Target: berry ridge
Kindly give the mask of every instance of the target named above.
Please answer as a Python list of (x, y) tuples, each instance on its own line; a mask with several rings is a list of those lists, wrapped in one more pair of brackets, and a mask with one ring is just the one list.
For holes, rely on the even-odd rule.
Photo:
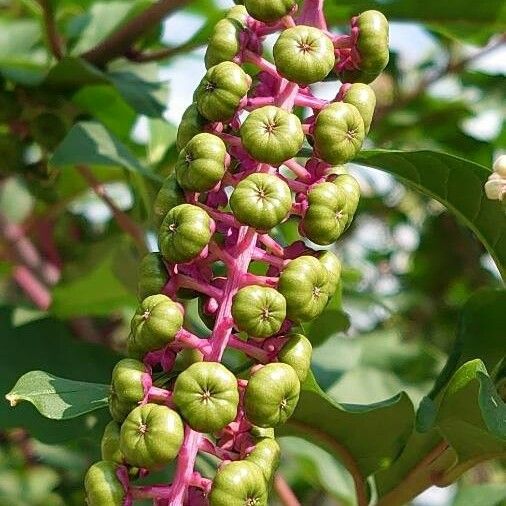
[[(374, 93), (368, 84), (388, 62), (388, 24), (381, 13), (367, 10), (351, 19), (349, 34), (336, 35), (327, 31), (322, 0), (304, 0), (298, 9), (295, 0), (249, 0), (232, 8), (214, 28), (205, 57), (207, 71), (179, 125), (176, 142), (179, 154), (174, 170), (163, 183), (153, 205), (153, 223), (158, 232), (159, 253), (149, 253), (141, 262), (138, 291), (139, 303), (127, 342), (129, 358), (121, 359), (112, 373), (109, 407), (113, 420), (107, 425), (102, 441), (102, 460), (90, 467), (84, 480), (88, 506), (125, 506), (147, 499), (160, 506), (265, 506), (281, 455), (273, 430), (291, 417), (310, 371), (312, 347), (310, 337), (302, 334), (301, 323), (320, 316), (340, 286), (341, 263), (333, 251), (317, 249), (334, 243), (351, 224), (361, 195), (358, 183), (343, 166), (357, 155), (371, 124), (375, 103)], [(195, 335), (185, 328), (185, 300), (195, 298), (210, 336)], [(343, 82), (330, 102), (316, 97), (309, 86), (333, 73)], [(241, 353), (254, 364), (238, 379), (222, 360), (227, 347)], [(171, 484), (138, 485), (136, 479), (175, 461)], [(297, 221), (301, 239), (289, 245), (279, 244), (273, 231), (288, 219)], [(194, 469), (198, 452), (211, 454), (220, 461), (213, 480), (203, 477)], [(271, 63), (263, 56), (262, 43), (267, 35), (279, 32)], [(314, 149), (305, 163), (298, 154), (306, 142)], [(264, 276), (251, 271), (252, 262), (264, 265)], [(301, 123), (300, 107), (312, 110)]]

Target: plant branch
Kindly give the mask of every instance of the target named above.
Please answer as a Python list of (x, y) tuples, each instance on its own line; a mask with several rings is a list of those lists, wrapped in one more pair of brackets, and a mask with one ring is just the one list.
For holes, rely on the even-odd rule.
[(41, 257), (37, 249), (29, 238), (25, 234), (21, 227), (16, 224), (9, 222), (4, 215), (0, 214), (0, 236), (9, 248), (9, 252), (15, 261), (29, 269), (44, 283), (50, 286), (55, 284), (59, 278), (59, 270), (53, 265), (44, 261)]
[(93, 48), (81, 55), (88, 62), (98, 66), (104, 66), (110, 61), (125, 54), (139, 38), (155, 27), (170, 13), (189, 2), (187, 0), (159, 0), (135, 17), (126, 23), (104, 40), (100, 42)]
[(374, 121), (380, 120), (389, 112), (403, 108), (424, 93), (428, 87), (445, 77), (452, 74), (459, 73), (471, 64), (485, 55), (497, 49), (506, 43), (506, 34), (502, 34), (497, 40), (490, 43), (482, 49), (473, 54), (453, 62), (450, 60), (443, 68), (432, 73), (427, 74), (412, 91), (402, 96), (390, 105), (378, 110), (374, 117)]
[(125, 53), (125, 57), (131, 61), (138, 63), (143, 63), (163, 60), (180, 54), (187, 51), (191, 51), (202, 46), (200, 43), (188, 42), (176, 47), (169, 47), (149, 52), (143, 52), (130, 47)]
[(42, 9), (48, 44), (51, 51), (56, 59), (61, 59), (64, 55), (62, 39), (58, 32), (53, 9), (50, 0), (39, 0)]
[[(302, 433), (311, 434), (314, 438), (319, 440), (336, 453), (353, 478), (357, 502), (357, 506), (367, 506), (369, 502), (367, 489), (366, 480), (361, 471), (356, 460), (346, 447), (340, 444), (323, 432), (315, 429), (303, 422), (290, 419), (287, 423), (293, 427), (297, 427)], [(388, 505), (393, 506), (393, 504)]]
[(143, 231), (128, 215), (118, 208), (114, 201), (108, 196), (101, 182), (96, 179), (89, 167), (80, 165), (82, 166), (77, 166), (77, 169), (97, 196), (102, 200), (112, 213), (118, 225), (124, 232), (132, 237), (139, 250), (143, 255), (147, 250)]
[(46, 310), (50, 307), (52, 298), (50, 293), (46, 286), (33, 275), (32, 271), (23, 265), (14, 267), (12, 276), (18, 285), (39, 309)]
[(297, 498), (293, 491), (282, 475), (278, 472), (275, 477), (274, 482), (274, 489), (283, 506), (300, 506), (300, 503)]

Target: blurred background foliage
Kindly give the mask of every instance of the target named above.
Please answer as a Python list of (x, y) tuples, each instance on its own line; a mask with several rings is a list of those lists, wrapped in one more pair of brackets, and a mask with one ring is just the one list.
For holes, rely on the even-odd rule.
[[(173, 1), (166, 22), (156, 25), (131, 45), (97, 53), (96, 45), (154, 4), (149, 0), (0, 0), (0, 288), (1, 316), (0, 391), (7, 392), (18, 377), (29, 369), (44, 369), (64, 377), (107, 384), (112, 366), (123, 351), (130, 318), (136, 303), (136, 269), (144, 249), (121, 217), (145, 229), (154, 248), (154, 227), (150, 220), (150, 207), (163, 176), (172, 170), (177, 122), (191, 100), (191, 92), (204, 72), (202, 48), (215, 22), (232, 3), (226, 0)], [(438, 203), (404, 187), (391, 176), (353, 164), (349, 169), (360, 181), (363, 193), (356, 221), (337, 249), (344, 263), (342, 298), (306, 331), (321, 345), (314, 350), (313, 371), (321, 386), (338, 402), (366, 404), (386, 399), (404, 389), (416, 405), (430, 389), (454, 343), (459, 314), (470, 295), (483, 287), (501, 287), (500, 274), (486, 251), (469, 230)], [(367, 147), (398, 149), (427, 148), (454, 154), (488, 167), (506, 145), (506, 45), (506, 5), (503, 0), (481, 2), (426, 0), (326, 0), (326, 10), (331, 28), (341, 30), (351, 16), (371, 7), (383, 11), (392, 22), (392, 56), (386, 72), (372, 84), (379, 100)], [(29, 405), (10, 410), (5, 402), (0, 407), (0, 506), (83, 505), (81, 482), (84, 469), (97, 457), (99, 436), (107, 414), (99, 412), (74, 420), (55, 423), (41, 418)], [(281, 470), (304, 505), (353, 505), (353, 482), (336, 458), (312, 444), (291, 436), (282, 439), (284, 454)], [(503, 465), (498, 461), (486, 463), (465, 474), (457, 486), (441, 495), (431, 491), (415, 500), (416, 504), (496, 506), (505, 502)], [(40, 300), (29, 299), (17, 247), (20, 237), (34, 247), (33, 268), (43, 283)], [(314, 87), (325, 98), (335, 95), (335, 81)], [(288, 242), (293, 237), (294, 225), (287, 222), (278, 232)], [(202, 328), (194, 306), (189, 306), (189, 325)]]

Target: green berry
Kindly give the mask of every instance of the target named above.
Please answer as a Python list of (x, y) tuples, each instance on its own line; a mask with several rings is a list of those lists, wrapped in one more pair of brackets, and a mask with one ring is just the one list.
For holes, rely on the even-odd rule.
[(120, 437), (120, 448), (129, 464), (140, 468), (151, 469), (157, 469), (171, 462), (178, 454), (182, 444), (184, 435), (183, 423), (179, 415), (171, 409), (162, 405), (148, 403), (133, 410), (127, 417), (121, 426)]
[(388, 21), (382, 13), (374, 10), (369, 10), (360, 14), (355, 21), (359, 31), (358, 39), (356, 47), (360, 56), (359, 70), (344, 71), (343, 78), (345, 82), (353, 82), (357, 81), (365, 83), (371, 82), (381, 73), (388, 63), (389, 59), (389, 30)]
[(325, 291), (329, 294), (329, 300), (335, 293), (338, 287), (340, 282), (341, 270), (341, 263), (337, 256), (331, 251), (325, 251), (318, 256), (318, 260), (324, 267), (327, 273), (327, 283), (325, 287)]
[(267, 489), (263, 475), (260, 469), (256, 464), (244, 460), (227, 463), (219, 468), (214, 479), (209, 497), (209, 506), (267, 506), (268, 502)]
[(290, 338), (283, 346), (278, 354), (278, 361), (290, 365), (296, 373), (301, 383), (303, 383), (307, 377), (310, 368), (312, 353), (312, 346), (309, 340), (302, 334), (290, 334), (286, 337)]
[(291, 193), (287, 184), (278, 177), (274, 175), (265, 173), (253, 173), (238, 183), (232, 194), (230, 200), (230, 206), (235, 216), (239, 222), (253, 227), (258, 230), (263, 231), (267, 231), (281, 223), (290, 213), (292, 202)]
[(262, 473), (266, 482), (269, 486), (279, 465), (281, 452), (279, 445), (274, 438), (263, 438), (258, 441), (253, 449), (246, 458), (246, 461), (252, 462), (258, 466), (262, 472)]
[(207, 121), (198, 111), (197, 103), (193, 102), (184, 112), (178, 128), (176, 142), (176, 146), (179, 151), (185, 147), (186, 145), (194, 136), (203, 131)]
[(254, 18), (263, 22), (270, 23), (278, 20), (284, 16), (290, 13), (296, 4), (295, 0), (244, 0), (244, 4), (249, 14)]
[(182, 326), (183, 322), (183, 314), (179, 305), (174, 302), (168, 297), (162, 294), (150, 296), (144, 299), (138, 308), (131, 322), (131, 334), (129, 337), (128, 345), (129, 353), (135, 355), (142, 355), (146, 352), (159, 349), (172, 342), (175, 336)]
[(376, 104), (376, 96), (372, 88), (366, 84), (360, 83), (353, 83), (344, 95), (343, 102), (353, 105), (357, 108), (364, 122), (365, 134), (369, 132)]
[(334, 179), (333, 183), (345, 196), (345, 202), (344, 211), (348, 216), (346, 227), (350, 225), (358, 205), (360, 197), (360, 187), (356, 179), (352, 176), (348, 174), (343, 174)]
[(121, 423), (135, 406), (130, 403), (120, 400), (117, 394), (111, 389), (108, 399), (108, 405), (111, 416), (115, 422)]
[(149, 373), (149, 369), (141, 362), (137, 360), (127, 358), (119, 361), (114, 368), (112, 374), (112, 383), (111, 387), (121, 402), (128, 403), (135, 407), (144, 397), (144, 389), (143, 382)]
[(299, 25), (283, 31), (275, 43), (273, 50), (274, 61), (279, 73), (287, 79), (302, 85), (306, 85), (322, 81), (334, 67), (335, 61), (334, 47), (331, 39), (319, 29), (309, 26)]
[(322, 312), (326, 305), (328, 300), (328, 295), (325, 290), (327, 282), (327, 274), (325, 269), (316, 258), (309, 256), (301, 256), (289, 262), (282, 272), (279, 279), (278, 288), (279, 292), (285, 297), (287, 305), (287, 317), (296, 322), (307, 321), (314, 319)]
[(141, 301), (149, 296), (161, 293), (168, 280), (168, 274), (162, 256), (158, 253), (152, 252), (145, 255), (141, 261), (139, 270), (138, 293), (138, 297)]
[(174, 173), (173, 173), (166, 177), (156, 197), (153, 207), (153, 216), (156, 227), (159, 228), (168, 212), (173, 208), (185, 202), (184, 192), (178, 183)]
[(252, 111), (245, 120), (240, 129), (240, 134), (244, 147), (253, 158), (261, 162), (277, 165), (295, 156), (302, 146), (304, 139), (301, 123), (297, 116), (278, 107), (272, 106), (265, 106)]
[(197, 257), (204, 249), (210, 241), (214, 230), (214, 223), (206, 212), (197, 206), (189, 204), (182, 204), (173, 208), (169, 211), (161, 224), (158, 239), (160, 251), (163, 256), (168, 262), (175, 263), (185, 263), (190, 261)]
[(247, 332), (251, 336), (257, 338), (264, 338), (279, 332), (286, 315), (286, 302), (283, 296), (275, 289), (268, 287), (252, 285), (242, 288), (234, 295), (232, 306), (232, 315), (236, 326), (239, 330)]
[[(248, 13), (244, 5), (235, 5), (226, 12), (226, 18), (234, 19), (244, 26), (247, 24)], [(243, 4), (243, 2), (237, 2), (236, 0), (235, 4)]]
[(249, 379), (244, 396), (244, 402), (245, 414), (250, 422), (261, 427), (275, 427), (285, 423), (292, 414), (297, 404), (300, 391), (300, 383), (296, 373), (292, 367), (283, 363), (270, 363), (255, 371)]
[(104, 461), (99, 461), (91, 466), (86, 473), (84, 480), (84, 486), (86, 494), (86, 502), (88, 506), (123, 506), (127, 495), (123, 485), (118, 477), (117, 473), (123, 469), (126, 469), (112, 462)]
[(346, 206), (347, 201), (346, 194), (337, 187), (334, 183), (328, 182), (323, 182), (312, 187), (308, 192), (308, 206), (300, 224), (300, 230), (302, 234), (316, 244), (323, 245), (327, 245), (331, 244), (337, 240), (346, 228), (348, 222), (349, 216)]
[(120, 425), (116, 421), (112, 421), (107, 424), (101, 440), (101, 455), (103, 460), (113, 462), (118, 464), (122, 464), (125, 462), (124, 457), (119, 447), (120, 431)]
[(361, 148), (365, 135), (365, 131), (364, 122), (357, 108), (353, 105), (341, 102), (337, 102), (329, 105), (320, 111), (316, 119), (314, 127), (314, 142), (315, 150), (320, 158), (328, 163), (337, 165), (348, 162), (354, 158)]
[(239, 400), (239, 395), (236, 378), (225, 366), (216, 362), (198, 362), (185, 369), (178, 377), (174, 386), (174, 402), (183, 417), (193, 429), (199, 432), (214, 433), (222, 429), (236, 418)]
[(229, 61), (225, 61), (214, 66), (209, 69), (199, 85), (194, 95), (197, 103), (198, 111), (206, 118), (210, 121), (225, 121), (232, 118), (243, 97), (245, 97), (251, 85), (251, 77), (243, 71), (239, 65)]
[(193, 137), (181, 151), (175, 166), (175, 172), (178, 183), (185, 190), (192, 192), (202, 192), (211, 190), (221, 180), (225, 173), (227, 156), (226, 147), (223, 141), (218, 137), (209, 133), (200, 133)]
[(227, 61), (232, 61), (241, 49), (240, 36), (244, 28), (243, 24), (236, 19), (227, 17), (218, 21), (214, 28), (208, 44), (205, 56), (205, 64), (207, 69), (222, 62)]

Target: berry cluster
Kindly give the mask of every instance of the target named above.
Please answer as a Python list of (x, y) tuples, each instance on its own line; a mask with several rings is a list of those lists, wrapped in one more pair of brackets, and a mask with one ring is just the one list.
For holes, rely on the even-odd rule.
[[(109, 405), (113, 421), (107, 426), (102, 443), (103, 460), (93, 465), (85, 476), (88, 505), (129, 505), (136, 499), (151, 498), (159, 505), (264, 506), (281, 455), (273, 430), (292, 415), (309, 370), (312, 345), (301, 332), (301, 324), (317, 317), (330, 301), (340, 282), (340, 261), (333, 252), (313, 249), (301, 240), (283, 247), (270, 232), (291, 216), (298, 218), (300, 235), (318, 246), (333, 244), (350, 225), (359, 201), (359, 185), (342, 165), (355, 157), (370, 126), (376, 99), (368, 84), (384, 68), (388, 59), (388, 25), (381, 12), (367, 11), (352, 19), (348, 36), (328, 33), (322, 11), (322, 0), (307, 0), (298, 13), (294, 0), (248, 0), (232, 9), (216, 25), (204, 58), (208, 70), (194, 94), (194, 102), (185, 112), (176, 137), (179, 155), (174, 172), (165, 180), (154, 205), (160, 253), (149, 253), (142, 261), (139, 288), (140, 305), (132, 321), (127, 357), (114, 367)], [(198, 298), (201, 317), (210, 330), (209, 337), (198, 336), (184, 328), (184, 299)], [(133, 485), (134, 479), (178, 459), (172, 485)], [(308, 86), (322, 80), (335, 71), (344, 83), (332, 102), (316, 98)], [(221, 361), (227, 347), (243, 352), (253, 363), (246, 375), (238, 379)], [(202, 477), (193, 467), (198, 452), (210, 453), (222, 461), (213, 480)], [(274, 65), (261, 55), (264, 36), (281, 31), (273, 49)], [(298, 154), (306, 141), (314, 150), (303, 166)], [(300, 116), (304, 107), (313, 113), (301, 122)]]

